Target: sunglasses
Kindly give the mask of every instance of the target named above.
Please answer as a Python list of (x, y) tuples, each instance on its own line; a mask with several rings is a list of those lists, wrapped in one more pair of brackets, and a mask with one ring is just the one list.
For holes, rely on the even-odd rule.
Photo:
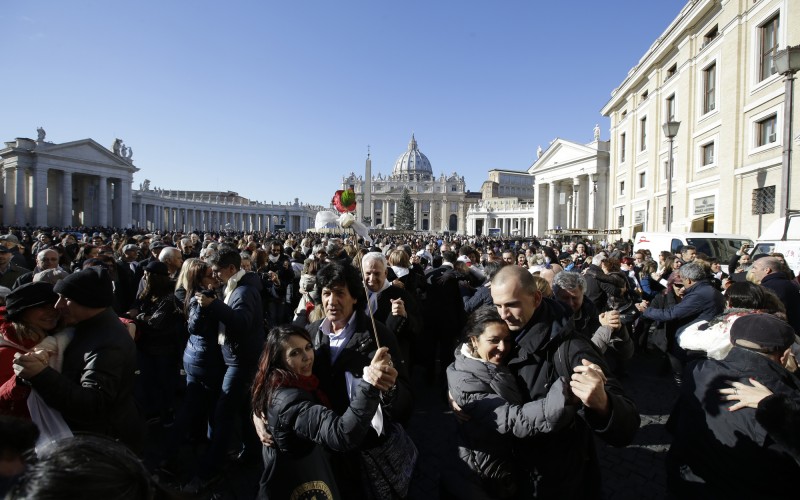
[(683, 284), (679, 284), (675, 283), (674, 285), (673, 283), (673, 288), (677, 288), (680, 289), (684, 288), (684, 286)]

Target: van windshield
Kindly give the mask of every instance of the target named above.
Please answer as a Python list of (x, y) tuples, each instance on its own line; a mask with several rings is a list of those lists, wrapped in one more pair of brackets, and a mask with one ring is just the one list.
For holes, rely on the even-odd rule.
[(696, 247), (697, 253), (703, 253), (709, 256), (718, 258), (721, 263), (727, 263), (736, 253), (745, 242), (752, 245), (752, 241), (747, 239), (701, 238), (686, 238), (687, 243)]

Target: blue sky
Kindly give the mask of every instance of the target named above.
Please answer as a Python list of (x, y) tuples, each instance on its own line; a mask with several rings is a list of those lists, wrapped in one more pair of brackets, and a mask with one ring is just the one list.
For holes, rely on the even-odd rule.
[(457, 172), (466, 178), (467, 188), (476, 192), (492, 168), (525, 170), (535, 159), (538, 144), (545, 149), (554, 137), (589, 143), (595, 123), (600, 123), (603, 139), (608, 139), (608, 121), (598, 113), (613, 90), (687, 2), (683, 0), (574, 0), (570, 1), (376, 0), (191, 1), (11, 0), (0, 10), (0, 44), (4, 54), (0, 140), (36, 136), (36, 127), (44, 126), (49, 141), (64, 142), (90, 137), (109, 148), (116, 136), (133, 148), (134, 164), (141, 169), (134, 177), (135, 187), (146, 178), (163, 189), (231, 190), (255, 200), (283, 202), (299, 197), (302, 202), (327, 204), (346, 173), (362, 172), (368, 144), (372, 148), (373, 172), (389, 173), (414, 131), (421, 151), (429, 157), (435, 174)]

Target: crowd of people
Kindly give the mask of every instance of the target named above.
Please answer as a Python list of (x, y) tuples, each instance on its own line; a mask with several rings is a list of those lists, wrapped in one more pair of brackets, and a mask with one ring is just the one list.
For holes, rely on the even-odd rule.
[[(443, 467), (441, 491), (453, 498), (572, 498), (601, 496), (601, 475), (594, 437), (612, 446), (629, 446), (641, 424), (636, 404), (625, 392), (626, 362), (637, 352), (649, 351), (682, 392), (667, 424), (675, 439), (667, 458), (670, 493), (687, 497), (791, 496), (792, 489), (779, 480), (800, 471), (800, 383), (795, 375), (800, 325), (800, 287), (781, 254), (750, 256), (745, 247), (724, 264), (685, 245), (679, 253), (634, 251), (630, 243), (379, 233), (368, 243), (351, 234), (148, 232), (106, 228), (32, 229), (0, 230), (0, 459), (0, 489), (16, 499), (63, 484), (70, 476), (45, 472), (64, 465), (58, 455), (108, 453), (119, 466), (114, 481), (129, 481), (133, 499), (166, 497), (173, 488), (188, 494), (208, 492), (231, 463), (261, 461), (264, 471), (252, 494), (261, 498), (405, 498), (413, 480), (418, 448), (405, 430), (414, 409), (413, 378), (435, 387), (458, 421), (457, 445)], [(196, 451), (185, 475), (173, 475), (177, 452), (189, 442)], [(73, 466), (73, 477), (102, 472)], [(158, 449), (144, 449), (144, 442), (158, 434)]]

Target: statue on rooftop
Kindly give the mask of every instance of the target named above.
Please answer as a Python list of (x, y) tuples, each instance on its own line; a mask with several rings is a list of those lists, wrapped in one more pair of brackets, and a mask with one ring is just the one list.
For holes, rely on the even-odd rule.
[(46, 136), (46, 132), (41, 126), (37, 128), (37, 142), (44, 142)]
[(596, 124), (593, 131), (594, 135), (594, 141), (599, 141), (600, 137), (600, 129), (599, 124)]
[(123, 142), (121, 139), (117, 138), (114, 142), (112, 146), (112, 151), (114, 155), (120, 156), (122, 147), (123, 147)]

